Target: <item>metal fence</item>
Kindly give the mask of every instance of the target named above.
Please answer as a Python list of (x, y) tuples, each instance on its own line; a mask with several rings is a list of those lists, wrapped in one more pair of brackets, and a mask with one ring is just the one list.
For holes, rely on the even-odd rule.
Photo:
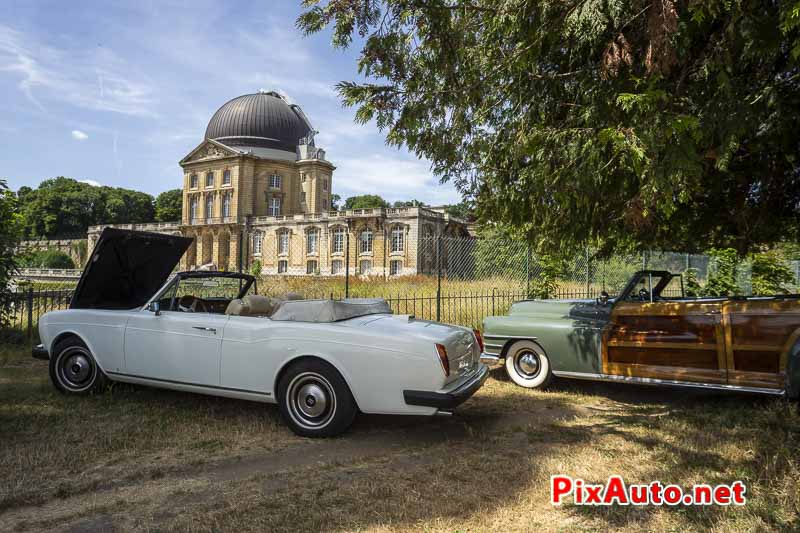
[[(279, 249), (262, 249), (261, 258), (265, 260), (258, 269), (258, 293), (278, 296), (289, 293), (297, 293), (306, 298), (323, 298), (370, 297), (386, 299), (395, 313), (413, 315), (420, 318), (477, 327), (486, 316), (506, 314), (512, 302), (529, 297), (560, 298), (595, 298), (604, 290), (613, 296), (619, 292), (635, 271), (653, 269), (683, 272), (690, 268), (695, 270), (700, 284), (704, 283), (716, 267), (710, 256), (663, 252), (648, 252), (619, 255), (599, 261), (590, 248), (570, 254), (538, 255), (524, 242), (495, 239), (432, 237), (404, 241), (401, 252), (391, 251), (399, 247), (388, 241), (373, 241), (370, 253), (346, 238), (341, 248), (329, 234), (324, 241), (316, 241), (312, 256), (306, 255), (308, 242), (300, 241), (303, 246), (283, 255)], [(68, 307), (72, 289), (40, 290), (29, 288), (15, 293), (6, 312), (12, 331), (20, 337), (34, 339), (39, 317), (47, 311)], [(738, 284), (746, 295), (750, 292), (750, 264), (744, 261), (737, 270)], [(302, 266), (307, 257), (312, 257), (314, 269), (307, 269)], [(800, 274), (800, 262), (791, 262), (790, 269)], [(342, 261), (342, 270), (338, 271), (334, 261)], [(291, 262), (291, 269), (278, 261)], [(797, 291), (796, 284), (788, 290)]]

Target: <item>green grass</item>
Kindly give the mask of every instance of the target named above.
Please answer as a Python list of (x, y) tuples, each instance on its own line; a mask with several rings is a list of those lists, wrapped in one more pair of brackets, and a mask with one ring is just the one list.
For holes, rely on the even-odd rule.
[[(474, 398), (462, 406), (455, 417), (442, 419), (360, 416), (351, 432), (335, 440), (311, 441), (293, 436), (282, 424), (273, 406), (130, 386), (114, 386), (102, 394), (77, 398), (60, 395), (50, 386), (45, 363), (32, 360), (25, 350), (0, 348), (0, 530), (36, 530), (54, 528), (190, 531), (527, 531), (606, 530), (639, 531), (797, 531), (800, 527), (800, 420), (797, 403), (762, 397), (558, 380), (549, 391), (528, 391), (515, 386), (498, 369)], [(602, 483), (610, 474), (620, 474), (629, 482), (728, 483), (741, 478), (747, 485), (748, 504), (740, 508), (627, 507), (585, 508), (569, 504), (556, 508), (549, 504), (548, 477), (556, 472)]]

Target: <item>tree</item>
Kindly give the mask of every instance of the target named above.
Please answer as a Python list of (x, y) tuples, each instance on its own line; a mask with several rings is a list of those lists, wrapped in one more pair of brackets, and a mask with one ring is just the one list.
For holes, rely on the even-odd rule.
[(339, 204), (341, 200), (341, 196), (337, 194), (332, 194), (331, 197), (331, 210), (338, 211), (339, 209)]
[(391, 205), (381, 197), (377, 195), (367, 195), (362, 195), (349, 197), (345, 200), (343, 208), (345, 210), (375, 208), (387, 208)]
[(21, 226), (21, 218), (17, 209), (17, 198), (8, 188), (5, 180), (0, 179), (0, 326), (6, 326), (8, 305), (10, 297), (9, 285), (17, 266), (15, 251), (19, 241)]
[(182, 203), (183, 193), (182, 189), (173, 189), (161, 193), (156, 197), (155, 204), (155, 220), (161, 222), (180, 221), (182, 217)]
[(752, 255), (752, 276), (751, 281), (752, 293), (756, 295), (766, 295), (785, 294), (789, 292), (788, 286), (794, 285), (796, 281), (794, 274), (787, 264), (782, 254), (774, 250)]
[(445, 206), (445, 212), (451, 216), (458, 218), (467, 222), (471, 222), (475, 220), (474, 203), (467, 200), (465, 200), (457, 204), (453, 204)]
[(587, 243), (600, 244), (602, 254), (621, 246), (694, 250), (710, 246), (735, 248), (740, 255), (762, 243), (797, 238), (800, 200), (800, 128), (795, 127), (800, 105), (800, 3), (711, 0), (696, 2), (669, 0), (451, 0), (363, 0), (356, 2), (307, 0), (297, 25), (307, 33), (317, 33), (331, 25), (333, 46), (348, 47), (356, 34), (363, 43), (358, 64), (365, 83), (343, 82), (337, 86), (345, 104), (356, 107), (357, 122), (375, 121), (391, 145), (404, 145), (431, 162), (435, 173), (475, 199), (481, 221), (521, 228), (537, 244), (566, 249)]
[(43, 181), (37, 189), (21, 188), (17, 195), (20, 212), (23, 218), (23, 233), (26, 238), (84, 237), (89, 226), (100, 224), (134, 223), (151, 222), (154, 218), (153, 197), (143, 192), (104, 186), (95, 186), (69, 178), (58, 177)]

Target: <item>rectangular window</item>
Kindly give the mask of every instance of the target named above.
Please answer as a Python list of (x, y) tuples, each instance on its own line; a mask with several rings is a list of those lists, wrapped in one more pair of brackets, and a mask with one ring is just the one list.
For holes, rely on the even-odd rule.
[(403, 252), (404, 248), (404, 229), (401, 227), (396, 227), (392, 229), (391, 236), (391, 252)]
[(306, 193), (307, 192), (303, 191), (301, 193), (301, 202), (304, 203), (306, 202)]
[(214, 176), (213, 172), (208, 172), (206, 176), (206, 181), (205, 186), (208, 187), (213, 187), (214, 185)]
[(307, 254), (316, 254), (318, 250), (318, 234), (317, 230), (307, 231)]
[(205, 218), (210, 220), (213, 216), (214, 210), (214, 198), (212, 194), (208, 194), (206, 200), (206, 205)]
[(259, 232), (255, 232), (253, 238), (253, 255), (260, 255), (262, 252), (262, 245), (263, 235)]
[(197, 214), (198, 205), (198, 201), (196, 195), (192, 195), (189, 205), (189, 220), (195, 220), (198, 218)]
[(339, 227), (334, 230), (332, 244), (332, 253), (343, 253), (344, 249), (345, 237), (345, 228)]
[(327, 209), (328, 208), (328, 204), (327, 199), (323, 199), (322, 202), (323, 209)]
[(301, 182), (305, 182), (306, 180), (306, 174), (304, 173), (300, 173), (300, 180)]
[(231, 217), (231, 209), (232, 193), (227, 193), (223, 195), (222, 214), (223, 217)]
[(317, 273), (318, 268), (317, 267), (317, 261), (315, 260), (311, 260), (307, 262), (307, 274), (313, 274)]
[(279, 260), (278, 263), (277, 271), (279, 274), (288, 272), (288, 261), (286, 260)]
[(274, 197), (270, 199), (269, 212), (269, 216), (279, 216), (281, 211), (281, 197)]
[(288, 255), (289, 247), (289, 231), (283, 231), (278, 234), (278, 251), (279, 255)]
[(334, 275), (342, 274), (344, 270), (343, 265), (343, 261), (341, 260), (333, 260), (331, 264), (331, 273)]
[(281, 176), (276, 174), (274, 174), (270, 176), (269, 181), (269, 187), (272, 189), (280, 189), (281, 187)]
[(323, 179), (322, 182), (322, 187), (323, 191), (327, 191), (328, 189), (328, 184), (327, 179)]
[(370, 260), (361, 260), (359, 266), (359, 270), (360, 274), (367, 274), (371, 271), (372, 267), (372, 261)]
[(372, 253), (373, 236), (371, 230), (363, 230), (360, 235), (360, 253)]
[(400, 274), (402, 270), (402, 261), (398, 260), (394, 260), (390, 262), (390, 275), (394, 276)]
[(223, 173), (223, 184), (227, 185), (231, 183), (231, 174), (230, 170), (225, 170)]
[(195, 173), (190, 176), (190, 188), (195, 189), (198, 187), (198, 177)]

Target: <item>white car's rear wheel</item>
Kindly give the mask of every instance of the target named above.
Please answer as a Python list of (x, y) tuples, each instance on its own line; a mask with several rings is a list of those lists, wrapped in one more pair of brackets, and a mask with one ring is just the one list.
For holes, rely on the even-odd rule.
[(283, 374), (278, 385), (278, 400), (281, 413), (285, 421), (294, 432), (304, 437), (331, 437), (346, 431), (352, 423), (357, 412), (356, 404), (346, 383), (337, 370), (331, 365), (319, 359), (304, 359), (294, 364)]
[(508, 375), (516, 384), (526, 388), (542, 388), (548, 385), (552, 378), (552, 374), (549, 359), (540, 345), (532, 341), (520, 340), (509, 347), (505, 357), (505, 366)]

